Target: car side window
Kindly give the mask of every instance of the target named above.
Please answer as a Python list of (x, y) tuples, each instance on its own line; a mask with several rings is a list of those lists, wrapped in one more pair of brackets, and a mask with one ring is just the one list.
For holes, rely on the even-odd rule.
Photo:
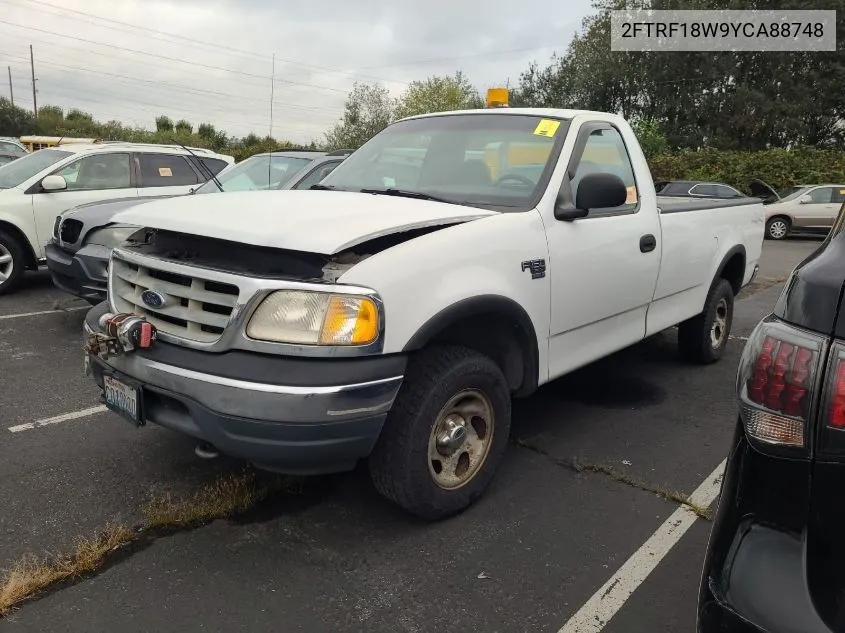
[(692, 187), (689, 191), (690, 195), (713, 197), (718, 196), (718, 192), (714, 186), (705, 184), (697, 184)]
[(810, 192), (811, 202), (813, 204), (828, 204), (832, 202), (833, 187), (819, 187)]
[(229, 164), (224, 161), (219, 159), (201, 157), (200, 160), (204, 166), (210, 170), (212, 174), (217, 175), (221, 171)]
[(724, 185), (715, 185), (714, 188), (716, 192), (715, 195), (721, 198), (732, 198), (737, 197), (741, 195), (739, 192), (732, 188)]
[(318, 183), (339, 165), (341, 161), (334, 161), (330, 162), (324, 163), (313, 169), (309, 174), (292, 188), (299, 190), (304, 189), (308, 189), (313, 185)]
[(140, 187), (159, 187), (196, 185), (201, 181), (194, 170), (183, 156), (171, 154), (139, 153), (138, 158), (140, 169)]
[(20, 147), (12, 143), (7, 142), (3, 141), (0, 141), (0, 151), (12, 153), (21, 153), (22, 151)]
[(78, 190), (103, 190), (127, 188), (131, 187), (131, 176), (130, 155), (126, 153), (98, 153), (81, 158), (58, 170), (55, 174), (64, 177), (67, 184), (67, 191)]
[(609, 173), (618, 176), (626, 186), (628, 195), (625, 204), (611, 209), (602, 209), (598, 215), (607, 215), (629, 213), (637, 208), (639, 197), (632, 164), (626, 147), (619, 131), (612, 127), (601, 127), (590, 132), (578, 161), (577, 167), (570, 181), (573, 202), (577, 201), (578, 186), (585, 175), (596, 173)]
[(845, 187), (838, 187), (833, 189), (832, 198), (832, 202), (838, 204), (842, 204), (845, 200)]

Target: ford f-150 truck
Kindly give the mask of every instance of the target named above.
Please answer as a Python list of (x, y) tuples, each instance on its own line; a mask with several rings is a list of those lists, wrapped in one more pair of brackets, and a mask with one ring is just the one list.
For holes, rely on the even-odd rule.
[(661, 206), (646, 161), (631, 127), (620, 117), (606, 113), (551, 109), (490, 109), (424, 115), (395, 122), (366, 143), (312, 190), (229, 193), (155, 201), (117, 214), (115, 221), (143, 227), (112, 252), (107, 301), (92, 308), (85, 320), (87, 370), (103, 390), (105, 405), (139, 425), (154, 423), (198, 438), (200, 455), (228, 454), (273, 471), (308, 474), (345, 471), (366, 457), (376, 489), (403, 508), (425, 519), (439, 519), (459, 512), (479, 498), (494, 475), (509, 439), (512, 396), (527, 396), (547, 382), (675, 325), (682, 356), (700, 364), (719, 360), (729, 339), (735, 296), (755, 275), (763, 241), (763, 207), (758, 199), (698, 200)]

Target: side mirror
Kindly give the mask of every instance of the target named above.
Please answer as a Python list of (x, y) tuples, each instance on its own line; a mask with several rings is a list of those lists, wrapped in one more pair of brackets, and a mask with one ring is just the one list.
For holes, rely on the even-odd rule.
[(800, 198), (800, 204), (808, 204), (812, 203), (812, 197), (809, 195), (805, 195)]
[(47, 175), (41, 182), (41, 186), (44, 191), (49, 192), (59, 191), (67, 189), (67, 183), (64, 177), (59, 175)]
[(627, 189), (622, 179), (613, 174), (601, 173), (592, 173), (584, 176), (579, 182), (574, 209), (556, 206), (555, 211), (555, 217), (560, 220), (568, 221), (585, 217), (589, 214), (590, 209), (610, 208), (623, 205), (627, 198)]

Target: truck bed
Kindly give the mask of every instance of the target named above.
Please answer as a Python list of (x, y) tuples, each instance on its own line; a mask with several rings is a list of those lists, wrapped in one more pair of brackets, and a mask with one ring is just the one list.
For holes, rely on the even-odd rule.
[(762, 204), (762, 200), (752, 197), (730, 199), (708, 198), (698, 198), (661, 196), (657, 195), (657, 203), (661, 214), (679, 213), (733, 207)]

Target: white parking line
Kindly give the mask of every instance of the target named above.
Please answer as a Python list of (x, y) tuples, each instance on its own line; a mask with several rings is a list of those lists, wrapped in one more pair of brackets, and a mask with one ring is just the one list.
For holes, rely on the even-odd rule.
[[(597, 633), (603, 629), (631, 596), (695, 522), (697, 515), (685, 504), (676, 509), (669, 517), (652, 535), (581, 608), (566, 623), (557, 633)], [(724, 460), (687, 499), (690, 503), (703, 508), (709, 507), (719, 493), (725, 465)]]
[(38, 420), (34, 422), (8, 427), (9, 432), (15, 433), (72, 420), (90, 416), (102, 412), (107, 411), (107, 407), (103, 405), (97, 406), (44, 419)]
[(50, 314), (64, 313), (88, 309), (92, 306), (79, 306), (77, 307), (72, 307), (61, 309), (48, 310), (25, 313), (21, 313), (5, 315), (0, 315), (0, 320), (4, 320), (28, 317)]

